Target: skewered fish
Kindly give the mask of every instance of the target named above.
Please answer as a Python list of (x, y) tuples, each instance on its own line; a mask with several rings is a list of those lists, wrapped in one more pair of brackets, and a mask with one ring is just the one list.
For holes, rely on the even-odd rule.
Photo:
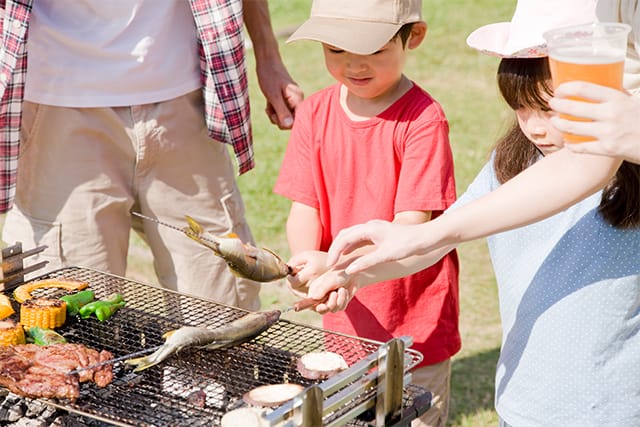
[(186, 326), (164, 334), (165, 342), (158, 350), (147, 356), (126, 360), (125, 363), (136, 366), (134, 372), (144, 370), (161, 362), (173, 354), (185, 348), (196, 347), (212, 350), (240, 344), (247, 341), (265, 331), (279, 319), (281, 312), (277, 310), (270, 311), (252, 312), (221, 327), (214, 329), (203, 327), (196, 327)]
[(205, 231), (199, 223), (189, 216), (185, 216), (188, 223), (188, 227), (180, 228), (136, 212), (132, 212), (133, 215), (182, 232), (195, 241), (207, 247), (224, 260), (234, 274), (238, 276), (259, 282), (268, 282), (283, 278), (293, 273), (292, 268), (285, 263), (278, 255), (265, 248), (259, 248), (244, 242), (234, 234), (224, 237), (215, 236)]
[(238, 276), (260, 282), (267, 282), (283, 278), (292, 273), (292, 269), (277, 255), (268, 249), (264, 248), (259, 248), (241, 241), (237, 236), (221, 237), (214, 236), (204, 231), (203, 227), (191, 217), (186, 216), (188, 226), (184, 231), (187, 236), (210, 249), (217, 255), (224, 259), (231, 270)]

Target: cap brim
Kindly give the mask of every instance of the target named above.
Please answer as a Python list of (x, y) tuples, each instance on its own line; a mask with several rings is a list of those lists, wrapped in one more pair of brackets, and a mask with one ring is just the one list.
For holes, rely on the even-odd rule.
[(508, 45), (511, 32), (511, 22), (501, 22), (499, 23), (489, 24), (481, 27), (472, 32), (467, 38), (467, 45), (485, 54), (502, 58), (530, 58), (543, 57), (547, 55), (546, 47), (545, 43), (533, 46), (528, 46), (518, 49)]
[(400, 29), (401, 25), (386, 23), (378, 23), (317, 17), (312, 17), (304, 23), (287, 39), (287, 43), (300, 40), (313, 40), (331, 45), (352, 53), (363, 55), (369, 55), (374, 53), (384, 46), (396, 33)]

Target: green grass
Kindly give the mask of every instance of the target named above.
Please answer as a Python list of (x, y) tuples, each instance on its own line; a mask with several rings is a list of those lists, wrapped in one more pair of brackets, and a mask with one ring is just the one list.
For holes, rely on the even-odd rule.
[[(508, 117), (505, 107), (497, 94), (495, 76), (498, 60), (480, 54), (466, 46), (465, 39), (470, 32), (481, 25), (509, 19), (513, 10), (512, 2), (493, 0), (424, 0), (423, 15), (429, 26), (427, 37), (421, 46), (410, 54), (405, 73), (427, 90), (442, 104), (450, 123), (450, 135), (454, 153), (458, 193), (463, 192), (485, 161), (491, 146), (506, 125)], [(463, 337), (463, 349), (455, 356), (453, 366), (450, 426), (480, 427), (497, 425), (497, 418), (493, 408), (493, 378), (500, 345), (500, 328), (494, 277), (484, 241), (466, 243), (460, 247), (461, 271), (460, 282), (461, 330)], [(289, 256), (284, 229), (290, 202), (272, 192), (289, 134), (279, 130), (269, 123), (264, 113), (264, 102), (255, 79), (253, 58), (249, 55), (253, 126), (257, 165), (254, 171), (244, 175), (238, 181), (247, 207), (247, 217), (258, 243), (279, 253), (285, 258)], [(313, 42), (284, 43), (287, 34), (307, 17), (311, 1), (307, 0), (271, 0), (270, 5), (274, 30), (281, 38), (281, 53), (290, 72), (308, 95), (331, 83), (332, 79), (325, 70), (320, 45)], [(128, 276), (147, 282), (155, 282), (148, 252), (140, 240), (133, 236)], [(283, 284), (264, 284), (262, 295), (263, 307), (285, 307), (294, 300)], [(319, 317), (313, 313), (289, 314), (290, 319), (313, 325), (319, 325)]]

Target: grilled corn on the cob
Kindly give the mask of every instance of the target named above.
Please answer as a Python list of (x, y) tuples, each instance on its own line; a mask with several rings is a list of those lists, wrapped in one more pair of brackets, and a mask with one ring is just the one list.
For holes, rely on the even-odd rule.
[(37, 298), (33, 298), (22, 303), (20, 310), (20, 322), (26, 329), (34, 326), (51, 329), (62, 326), (66, 320), (66, 303), (60, 299)]
[(23, 327), (11, 320), (0, 321), (0, 346), (6, 346), (20, 344), (25, 344), (25, 337)]

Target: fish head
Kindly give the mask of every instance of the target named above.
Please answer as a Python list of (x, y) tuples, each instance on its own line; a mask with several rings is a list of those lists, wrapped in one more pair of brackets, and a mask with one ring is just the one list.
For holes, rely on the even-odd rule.
[(263, 312), (267, 320), (267, 324), (271, 325), (278, 321), (281, 315), (281, 310), (273, 310), (269, 311)]

